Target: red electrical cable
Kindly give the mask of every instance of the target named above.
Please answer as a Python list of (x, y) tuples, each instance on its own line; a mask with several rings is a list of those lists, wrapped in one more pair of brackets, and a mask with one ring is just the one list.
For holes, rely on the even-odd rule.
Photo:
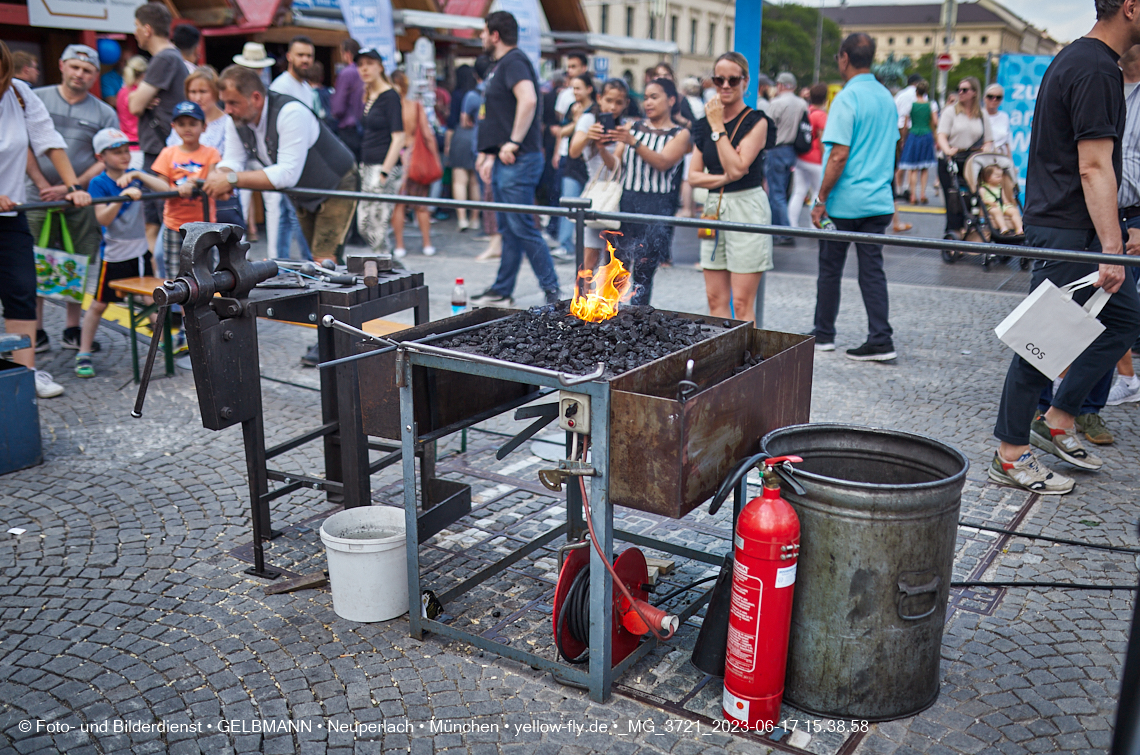
[[(674, 636), (674, 632), (671, 628), (667, 634), (662, 636), (656, 627), (644, 614), (638, 606), (635, 598), (631, 595), (623, 581), (617, 574), (606, 556), (601, 549), (594, 531), (591, 514), (587, 497), (584, 476), (578, 476), (586, 521), (594, 548), (624, 596), (629, 602), (631, 607), (658, 640), (662, 642), (669, 640)], [(588, 447), (587, 438), (583, 438), (582, 461), (586, 462)]]

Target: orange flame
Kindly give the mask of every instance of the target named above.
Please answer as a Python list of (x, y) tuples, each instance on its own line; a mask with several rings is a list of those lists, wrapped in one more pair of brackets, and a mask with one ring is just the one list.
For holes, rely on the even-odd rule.
[(596, 274), (589, 270), (579, 270), (578, 275), (579, 282), (576, 287), (574, 297), (570, 305), (570, 313), (582, 320), (589, 322), (600, 322), (614, 317), (618, 312), (619, 303), (628, 302), (633, 292), (633, 284), (631, 275), (616, 257), (614, 248), (607, 237), (606, 244), (610, 258), (609, 262), (599, 268)]

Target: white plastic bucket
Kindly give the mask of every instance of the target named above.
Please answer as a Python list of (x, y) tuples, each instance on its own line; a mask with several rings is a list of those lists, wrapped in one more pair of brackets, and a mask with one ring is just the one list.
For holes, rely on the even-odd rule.
[(393, 619), (408, 612), (408, 598), (405, 515), (404, 510), (383, 506), (366, 506), (341, 511), (326, 519), (319, 531), (326, 550), (334, 612), (342, 618), (359, 622), (378, 622)]

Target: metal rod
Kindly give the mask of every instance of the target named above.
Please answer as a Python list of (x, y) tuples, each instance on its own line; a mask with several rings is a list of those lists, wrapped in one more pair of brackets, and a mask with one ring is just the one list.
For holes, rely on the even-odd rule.
[(273, 447), (266, 449), (265, 454), (267, 459), (273, 458), (296, 448), (318, 438), (336, 431), (339, 426), (339, 422), (334, 422), (322, 424), (322, 426), (286, 441)]
[(499, 574), (531, 553), (543, 547), (568, 531), (568, 524), (564, 523), (528, 543), (495, 562), (485, 567), (461, 582), (439, 595), (438, 599), (445, 605), (484, 581), (489, 577)]
[(1130, 266), (1140, 266), (1140, 256), (1110, 255), (1099, 253), (940, 239), (890, 236), (862, 233), (753, 224), (705, 219), (632, 213), (608, 213), (560, 207), (546, 207), (410, 197), (359, 192), (291, 189), (286, 192), (303, 196), (314, 196), (421, 205), (533, 214), (540, 210), (542, 214), (597, 220), (611, 220), (630, 223), (697, 228), (707, 227), (718, 230), (789, 236), (808, 239), (855, 242), (937, 251), (956, 251), (972, 254), (986, 254), (1035, 259)]
[(713, 565), (720, 565), (723, 561), (723, 556), (712, 554), (659, 540), (643, 535), (619, 529), (614, 529), (614, 537), (621, 541), (665, 551), (671, 554)]
[(585, 375), (572, 375), (551, 370), (524, 365), (475, 354), (437, 347), (415, 342), (404, 342), (401, 347), (412, 351), (497, 367), (507, 367), (524, 373), (557, 379), (561, 385), (568, 387), (578, 385), (598, 379), (605, 373), (605, 363), (598, 363), (594, 371)]
[(353, 335), (378, 343), (393, 347), (399, 346), (396, 342), (370, 333), (338, 320), (331, 315), (325, 315), (321, 321), (322, 326), (335, 329)]
[[(73, 208), (72, 202), (65, 200), (50, 202), (34, 202), (17, 205), (12, 211), (23, 212), (31, 210), (39, 210)], [(92, 204), (108, 204), (134, 201), (130, 197), (122, 195), (108, 197), (92, 197)], [(181, 197), (178, 191), (174, 191), (143, 194), (141, 201), (146, 201), (175, 198)]]

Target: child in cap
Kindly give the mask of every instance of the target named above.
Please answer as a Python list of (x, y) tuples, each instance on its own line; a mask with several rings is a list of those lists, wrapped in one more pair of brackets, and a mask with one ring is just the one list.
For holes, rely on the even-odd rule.
[(205, 116), (200, 106), (194, 102), (184, 101), (174, 106), (172, 113), (172, 127), (182, 140), (182, 144), (164, 147), (150, 168), (156, 177), (135, 170), (125, 176), (126, 180), (138, 179), (154, 191), (178, 190), (181, 199), (166, 200), (164, 210), (163, 273), (168, 280), (177, 277), (182, 238), (178, 231), (184, 223), (215, 220), (216, 209), (213, 200), (209, 200), (209, 218), (204, 214), (204, 194), (192, 199), (198, 179), (205, 179), (207, 175), (222, 158), (217, 150), (200, 144), (200, 139), (205, 130)]
[(97, 132), (93, 138), (93, 150), (105, 171), (90, 180), (89, 191), (93, 197), (127, 196), (132, 200), (120, 203), (94, 205), (96, 219), (103, 228), (99, 277), (94, 300), (84, 316), (75, 368), (76, 375), (81, 378), (95, 377), (92, 361), (92, 346), (96, 329), (109, 303), (123, 301), (117, 292), (109, 286), (112, 281), (143, 276), (153, 276), (152, 255), (148, 250), (143, 209), (141, 183), (137, 180), (130, 180), (120, 185), (129, 170), (132, 140), (119, 129), (109, 128)]

